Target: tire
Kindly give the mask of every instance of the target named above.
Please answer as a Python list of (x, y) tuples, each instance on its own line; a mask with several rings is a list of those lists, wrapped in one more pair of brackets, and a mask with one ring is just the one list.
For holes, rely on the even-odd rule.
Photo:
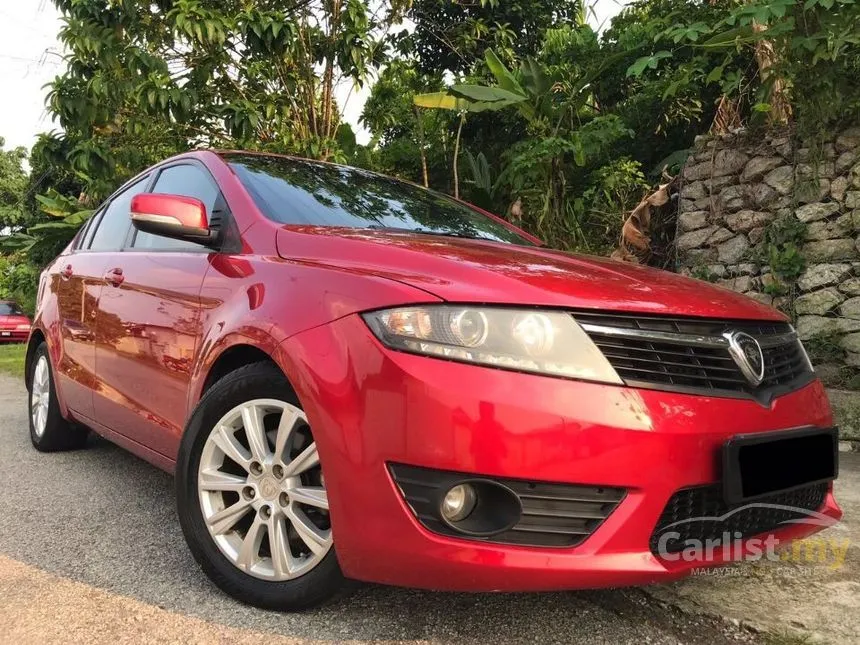
[[(260, 362), (239, 368), (215, 383), (197, 405), (186, 427), (179, 450), (176, 469), (177, 510), (183, 534), (194, 558), (211, 581), (224, 592), (240, 601), (259, 608), (282, 611), (298, 610), (318, 605), (335, 595), (343, 586), (344, 578), (336, 558), (329, 521), (327, 531), (314, 525), (314, 537), (328, 535), (325, 551), (319, 543), (312, 546), (320, 553), (312, 553), (295, 527), (306, 523), (290, 523), (287, 512), (301, 503), (292, 494), (312, 489), (303, 483), (306, 477), (317, 477), (313, 491), (325, 498), (326, 510), (298, 506), (305, 521), (313, 514), (314, 521), (325, 527), (327, 515), (327, 499), (315, 444), (298, 401), (284, 375), (272, 363)], [(292, 478), (279, 464), (289, 471), (294, 462), (277, 458), (272, 431), (278, 437), (287, 411), (298, 416), (288, 436), (295, 437), (302, 432), (305, 449), (312, 449), (317, 466)], [(271, 414), (263, 412), (257, 417), (265, 446), (254, 451), (246, 426), (245, 409), (285, 405), (280, 417), (275, 418), (277, 430), (268, 429)], [(220, 489), (207, 490), (199, 476), (203, 462), (204, 472), (233, 478), (235, 490), (228, 493)], [(225, 530), (216, 529), (213, 515), (240, 504), (251, 507)], [(232, 439), (239, 441), (241, 450), (233, 462), (221, 448), (222, 428), (229, 426)], [(276, 567), (274, 537), (285, 545), (277, 562), (290, 564), (286, 567)], [(293, 567), (298, 573), (286, 579), (282, 575), (294, 562), (306, 562)], [(239, 422), (224, 420), (235, 418), (237, 408), (243, 411)], [(298, 480), (298, 488), (288, 489), (288, 482)], [(272, 491), (273, 483), (290, 493)], [(266, 454), (270, 461), (254, 459), (258, 454)], [(248, 490), (252, 482), (257, 496)], [(231, 469), (231, 474), (224, 475), (224, 469)], [(291, 454), (289, 444), (284, 455)], [(282, 480), (274, 479), (279, 472)]]
[[(28, 403), (27, 408), (31, 443), (36, 449), (43, 452), (53, 452), (80, 449), (86, 444), (88, 433), (87, 429), (69, 422), (61, 414), (56, 394), (55, 384), (46, 342), (42, 342), (36, 349), (28, 376)], [(41, 403), (36, 401), (39, 396)]]

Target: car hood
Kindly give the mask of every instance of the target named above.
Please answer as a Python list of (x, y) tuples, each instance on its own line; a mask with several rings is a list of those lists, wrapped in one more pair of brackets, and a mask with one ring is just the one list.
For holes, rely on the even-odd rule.
[(280, 257), (292, 261), (329, 266), (386, 277), (417, 288), (444, 300), (458, 302), (509, 304), (622, 311), (733, 319), (786, 320), (785, 316), (773, 309), (726, 289), (668, 272), (598, 257), (578, 255), (536, 247), (518, 246), (486, 241), (408, 233), (331, 227), (285, 226), (278, 231), (277, 246)]

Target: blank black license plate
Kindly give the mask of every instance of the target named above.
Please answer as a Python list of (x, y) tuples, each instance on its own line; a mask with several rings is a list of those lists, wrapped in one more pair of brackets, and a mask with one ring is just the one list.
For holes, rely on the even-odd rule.
[(801, 428), (782, 432), (749, 434), (735, 436), (726, 443), (723, 450), (723, 476), (724, 496), (728, 505), (752, 501), (769, 495), (835, 479), (838, 472), (838, 432), (836, 428), (822, 429)]

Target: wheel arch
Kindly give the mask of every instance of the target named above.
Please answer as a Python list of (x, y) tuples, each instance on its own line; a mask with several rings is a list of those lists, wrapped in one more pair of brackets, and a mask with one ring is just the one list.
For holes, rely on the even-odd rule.
[(235, 370), (246, 365), (259, 362), (267, 362), (277, 366), (273, 358), (266, 352), (254, 345), (243, 343), (238, 343), (227, 348), (217, 356), (206, 374), (201, 387), (199, 399), (218, 381)]
[(283, 374), (295, 394), (298, 395), (293, 378), (281, 362), (276, 359), (278, 344), (274, 338), (257, 330), (254, 335), (236, 334), (221, 339), (209, 348), (200, 359), (192, 380), (192, 385), (189, 392), (188, 411), (189, 417), (195, 407), (209, 389), (221, 379), (242, 366), (258, 362), (271, 363)]
[[(36, 350), (42, 342), (47, 342), (47, 338), (43, 331), (39, 328), (34, 328), (31, 333), (26, 349), (24, 365), (24, 376), (25, 386), (29, 393), (30, 385), (30, 376), (32, 365)], [(50, 348), (49, 353), (50, 356)]]
[(25, 387), (29, 394), (30, 388), (30, 377), (36, 350), (44, 342), (47, 346), (47, 353), (52, 375), (54, 390), (62, 417), (69, 420), (72, 414), (67, 406), (60, 381), (57, 367), (59, 363), (58, 346), (59, 340), (40, 326), (33, 326), (27, 345), (24, 362), (24, 377)]

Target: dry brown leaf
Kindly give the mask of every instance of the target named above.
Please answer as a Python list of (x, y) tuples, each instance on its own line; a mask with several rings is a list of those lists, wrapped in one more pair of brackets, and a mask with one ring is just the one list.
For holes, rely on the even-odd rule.
[(670, 202), (673, 189), (676, 183), (676, 178), (664, 175), (667, 182), (645, 197), (631, 212), (623, 224), (618, 248), (613, 251), (610, 257), (622, 261), (638, 263), (646, 263), (651, 256), (651, 225), (653, 213)]

